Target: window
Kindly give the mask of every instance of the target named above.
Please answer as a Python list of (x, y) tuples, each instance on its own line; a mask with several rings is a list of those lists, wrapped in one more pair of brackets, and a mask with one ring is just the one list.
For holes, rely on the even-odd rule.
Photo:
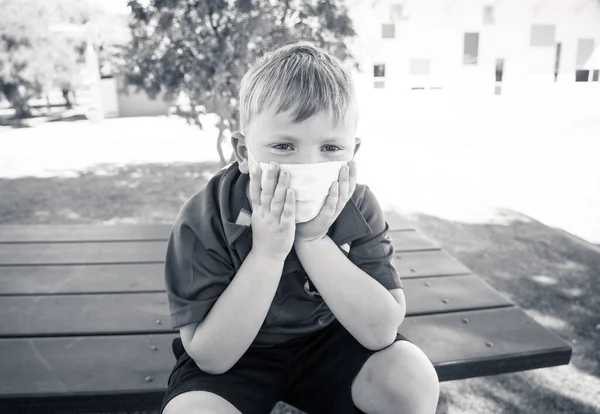
[(385, 64), (377, 64), (373, 66), (373, 75), (375, 79), (374, 82), (374, 88), (379, 89), (383, 89), (385, 86)]
[(576, 64), (576, 69), (581, 69), (585, 65), (592, 55), (594, 50), (594, 39), (579, 39), (577, 47)]
[(594, 70), (593, 73), (592, 81), (594, 82), (598, 82), (600, 77), (600, 70)]
[(404, 5), (402, 4), (392, 4), (390, 7), (390, 17), (392, 21), (396, 21), (403, 20), (405, 17)]
[(381, 35), (383, 39), (391, 39), (395, 38), (395, 24), (384, 23), (381, 27)]
[(463, 64), (468, 65), (476, 65), (478, 62), (478, 53), (479, 37), (479, 33), (465, 33), (464, 38)]
[(579, 69), (577, 70), (576, 71), (576, 82), (588, 82), (589, 78), (589, 75), (590, 71), (588, 70), (583, 70)]
[(498, 59), (496, 60), (495, 77), (495, 81), (499, 83), (502, 82), (503, 78), (504, 68), (504, 63), (505, 63), (504, 59)]
[(502, 83), (504, 71), (504, 68), (505, 60), (500, 58), (501, 59), (496, 59), (495, 70), (495, 87), (494, 94), (497, 95), (501, 95), (502, 91)]
[(530, 42), (530, 46), (554, 46), (555, 42), (555, 25), (532, 25), (531, 30)]
[(429, 75), (430, 73), (430, 60), (428, 59), (411, 59), (410, 62), (410, 74), (413, 75)]
[(385, 77), (385, 64), (376, 64), (378, 65), (374, 65), (374, 77), (377, 78), (381, 78)]
[(486, 24), (494, 24), (494, 17), (493, 13), (494, 11), (493, 6), (485, 6), (484, 9), (483, 23)]

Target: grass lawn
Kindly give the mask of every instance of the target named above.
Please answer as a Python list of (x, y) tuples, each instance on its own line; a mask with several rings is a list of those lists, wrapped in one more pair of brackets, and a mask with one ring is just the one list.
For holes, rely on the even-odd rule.
[[(571, 343), (574, 349), (571, 365), (512, 374), (442, 383), (438, 413), (567, 413), (590, 414), (600, 412), (600, 283), (600, 249), (561, 230), (554, 229), (513, 212), (513, 218), (502, 224), (469, 224), (441, 219), (429, 215), (417, 214), (407, 217), (426, 235), (442, 244), (446, 250), (524, 309), (532, 317)], [(116, 167), (109, 164), (86, 169), (70, 177), (64, 177), (0, 179), (0, 224), (125, 223), (171, 223), (184, 201), (197, 191), (218, 168), (214, 162), (198, 163), (144, 164)], [(299, 412), (280, 403), (273, 412), (278, 414)]]

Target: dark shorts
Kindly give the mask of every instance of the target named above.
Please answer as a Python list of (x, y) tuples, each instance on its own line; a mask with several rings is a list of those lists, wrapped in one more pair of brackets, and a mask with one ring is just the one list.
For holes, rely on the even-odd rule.
[[(363, 413), (354, 406), (351, 394), (351, 384), (369, 357), (376, 352), (364, 347), (335, 319), (330, 325), (320, 331), (275, 347), (263, 348), (251, 347), (231, 369), (220, 375), (212, 375), (201, 371), (195, 363), (183, 349), (179, 337), (173, 342), (177, 361), (168, 381), (168, 385), (161, 409), (161, 413), (168, 402), (177, 395), (190, 391), (207, 391), (223, 397), (244, 414), (269, 414), (278, 401), (283, 401), (309, 414), (318, 413), (336, 414)], [(396, 340), (407, 340), (404, 336), (398, 334)]]

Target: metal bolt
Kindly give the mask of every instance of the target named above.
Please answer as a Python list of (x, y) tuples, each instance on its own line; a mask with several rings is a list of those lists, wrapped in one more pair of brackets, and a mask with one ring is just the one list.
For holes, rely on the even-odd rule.
[(462, 318), (462, 322), (465, 323), (469, 323), (469, 319), (465, 317), (466, 318)]
[(156, 324), (159, 325), (163, 324), (162, 323), (162, 321), (160, 320), (156, 320)]
[(446, 304), (450, 303), (449, 302), (449, 300), (445, 298), (441, 300), (443, 301), (442, 302)]
[(491, 348), (492, 347), (495, 345), (493, 343), (488, 341), (488, 342), (485, 343), (486, 346)]
[(424, 286), (428, 287), (431, 286), (430, 282), (426, 282), (425, 281)]
[(146, 376), (148, 377), (145, 377), (145, 381), (147, 382), (151, 382), (155, 379), (154, 378), (150, 376)]
[(414, 273), (415, 271), (416, 273), (416, 270), (412, 268), (409, 270)]
[(155, 345), (152, 345), (150, 349), (153, 351), (157, 351), (158, 349), (159, 348)]

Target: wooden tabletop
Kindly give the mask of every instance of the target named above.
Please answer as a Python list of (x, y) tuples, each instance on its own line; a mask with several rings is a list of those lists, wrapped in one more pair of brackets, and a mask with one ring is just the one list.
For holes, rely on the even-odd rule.
[[(96, 411), (155, 410), (159, 408), (167, 380), (175, 361), (171, 348), (172, 339), (178, 335), (171, 327), (163, 276), (164, 260), (170, 225), (105, 225), (15, 226), (0, 226), (0, 379), (0, 412), (15, 412), (19, 408), (34, 411), (48, 412), (48, 407), (62, 407), (73, 412)], [(407, 301), (407, 317), (399, 330), (423, 350), (433, 362), (441, 381), (503, 373), (566, 364), (571, 358), (571, 348), (567, 343), (534, 321), (515, 305), (424, 235), (398, 217), (390, 222), (396, 253), (395, 262), (404, 284)]]

